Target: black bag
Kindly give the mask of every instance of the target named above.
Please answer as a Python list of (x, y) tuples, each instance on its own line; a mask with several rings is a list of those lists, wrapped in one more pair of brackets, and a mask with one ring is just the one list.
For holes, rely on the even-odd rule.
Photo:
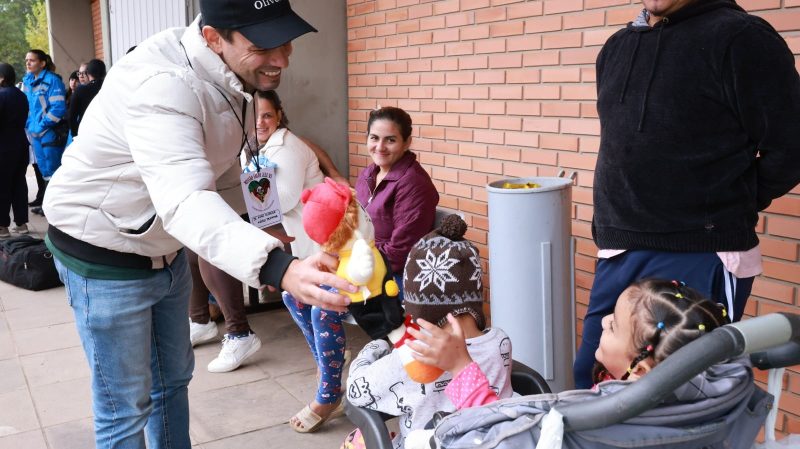
[(59, 121), (53, 129), (56, 134), (56, 140), (46, 145), (42, 143), (42, 146), (51, 146), (61, 148), (67, 147), (67, 141), (69, 137), (69, 123), (66, 117), (65, 117)]
[(0, 243), (0, 280), (25, 289), (36, 291), (52, 288), (62, 285), (55, 267), (52, 253), (48, 249), (42, 239), (38, 239), (27, 235), (17, 237), (5, 240)]
[(59, 121), (52, 129), (54, 133), (55, 137), (53, 141), (47, 142), (43, 142), (42, 145), (44, 147), (54, 147), (61, 148), (65, 147), (67, 143), (70, 130), (68, 121), (65, 116), (65, 118)]

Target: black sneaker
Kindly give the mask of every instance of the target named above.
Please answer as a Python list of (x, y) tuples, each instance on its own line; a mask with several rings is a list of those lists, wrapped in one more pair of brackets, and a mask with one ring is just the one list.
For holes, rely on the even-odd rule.
[(28, 206), (31, 207), (41, 207), (42, 205), (42, 199), (36, 199), (33, 201), (28, 203)]
[(45, 215), (42, 208), (40, 207), (34, 207), (36, 208), (32, 208), (31, 211), (33, 213), (44, 217)]

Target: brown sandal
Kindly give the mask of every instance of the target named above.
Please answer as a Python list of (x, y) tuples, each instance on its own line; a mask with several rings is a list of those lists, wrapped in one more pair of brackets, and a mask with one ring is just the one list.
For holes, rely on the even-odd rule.
[(326, 418), (321, 417), (312, 410), (308, 404), (292, 418), (297, 420), (296, 421), (290, 420), (289, 423), (293, 430), (299, 433), (312, 433), (319, 429), (326, 421), (344, 415), (344, 403), (342, 398), (340, 401), (335, 409), (334, 408)]

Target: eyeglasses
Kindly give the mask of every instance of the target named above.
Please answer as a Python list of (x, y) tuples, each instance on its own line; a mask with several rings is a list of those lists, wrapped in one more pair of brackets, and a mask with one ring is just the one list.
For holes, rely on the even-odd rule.
[(79, 75), (85, 76), (89, 74), (88, 73), (87, 71), (79, 71), (78, 74)]

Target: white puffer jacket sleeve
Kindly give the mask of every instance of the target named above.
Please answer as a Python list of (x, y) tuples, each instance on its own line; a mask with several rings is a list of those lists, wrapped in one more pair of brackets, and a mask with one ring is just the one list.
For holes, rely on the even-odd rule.
[[(129, 107), (130, 118), (125, 124), (125, 133), (133, 160), (148, 191), (158, 217), (162, 220), (165, 231), (212, 264), (253, 287), (261, 286), (258, 277), (260, 268), (266, 261), (268, 252), (282, 245), (278, 240), (245, 222), (231, 209), (217, 192), (215, 180), (222, 173), (215, 173), (207, 156), (202, 119), (203, 109), (196, 95), (186, 83), (173, 75), (166, 73), (154, 77), (142, 84)], [(230, 158), (231, 165), (238, 162)]]

